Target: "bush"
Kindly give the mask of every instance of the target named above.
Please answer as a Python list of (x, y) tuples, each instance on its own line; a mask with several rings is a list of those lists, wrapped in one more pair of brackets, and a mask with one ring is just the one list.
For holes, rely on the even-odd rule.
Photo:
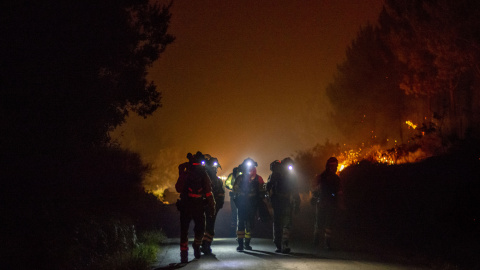
[(347, 212), (349, 220), (348, 224), (355, 230), (357, 235), (363, 235), (380, 246), (391, 247), (417, 254), (422, 254), (465, 265), (474, 263), (466, 250), (478, 250), (480, 241), (478, 218), (480, 214), (480, 200), (477, 196), (480, 192), (480, 162), (478, 158), (478, 153), (470, 156), (465, 150), (456, 153), (442, 156), (433, 157), (417, 163), (398, 165), (388, 165), (365, 162), (347, 167), (340, 175), (343, 182)]

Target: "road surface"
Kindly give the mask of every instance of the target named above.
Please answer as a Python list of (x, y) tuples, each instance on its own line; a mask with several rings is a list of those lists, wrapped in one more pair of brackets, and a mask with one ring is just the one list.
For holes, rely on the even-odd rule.
[(311, 245), (303, 243), (292, 243), (291, 247), (293, 251), (289, 254), (280, 254), (274, 252), (275, 248), (271, 239), (252, 239), (251, 245), (254, 249), (250, 251), (237, 252), (236, 249), (237, 244), (234, 238), (223, 238), (215, 239), (212, 245), (213, 254), (209, 255), (204, 255), (199, 259), (195, 259), (191, 245), (192, 239), (189, 242), (189, 263), (180, 264), (179, 238), (169, 238), (162, 248), (159, 252), (157, 262), (153, 265), (153, 269), (159, 270), (164, 269), (206, 269), (210, 270), (215, 269), (247, 269), (252, 270), (273, 269), (277, 270), (282, 269), (290, 269), (307, 270), (316, 269), (347, 270), (351, 269), (362, 270), (390, 269), (395, 270), (420, 269), (431, 269), (424, 265), (413, 265), (406, 262), (404, 258), (388, 258), (377, 255), (371, 255), (355, 253), (351, 253), (338, 250), (324, 250), (320, 248), (315, 248)]

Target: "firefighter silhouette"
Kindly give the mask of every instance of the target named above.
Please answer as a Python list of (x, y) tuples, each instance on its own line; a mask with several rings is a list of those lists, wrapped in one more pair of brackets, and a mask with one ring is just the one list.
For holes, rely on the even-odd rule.
[(222, 180), (217, 176), (217, 172), (218, 168), (221, 168), (217, 158), (206, 155), (207, 159), (205, 165), (206, 170), (209, 177), (211, 181), (212, 191), (215, 201), (215, 210), (214, 215), (206, 215), (206, 224), (205, 231), (202, 243), (201, 251), (205, 254), (212, 254), (211, 246), (215, 233), (215, 223), (218, 212), (222, 208), (224, 204), (225, 192)]
[(271, 202), (273, 210), (273, 240), (276, 247), (275, 252), (289, 253), (290, 251), (289, 242), (292, 229), (292, 217), (294, 212), (298, 213), (300, 209), (300, 197), (298, 191), (298, 186), (296, 177), (293, 170), (294, 162), (290, 158), (286, 158), (281, 161), (278, 160), (274, 161), (270, 164), (271, 174), (266, 185), (266, 190)]
[(176, 191), (180, 193), (180, 199), (176, 202), (177, 207), (180, 212), (180, 254), (182, 263), (188, 262), (188, 235), (189, 225), (192, 220), (194, 221), (194, 241), (192, 245), (195, 258), (200, 258), (201, 254), (200, 248), (205, 230), (205, 204), (208, 208), (207, 215), (212, 216), (215, 212), (215, 201), (212, 192), (210, 179), (204, 167), (205, 156), (200, 152), (198, 152), (194, 155), (188, 152), (187, 157), (190, 161), (179, 165), (179, 177), (175, 186)]
[(236, 177), (233, 188), (234, 201), (238, 209), (237, 224), (237, 240), (238, 244), (237, 251), (243, 251), (244, 249), (251, 250), (253, 249), (250, 245), (253, 227), (254, 229), (255, 218), (259, 203), (261, 203), (265, 197), (264, 181), (261, 176), (257, 175), (256, 171), (257, 163), (249, 157), (241, 164), (241, 170), (242, 174)]
[(325, 171), (316, 176), (312, 192), (313, 194), (312, 203), (316, 208), (314, 232), (314, 244), (319, 245), (321, 231), (323, 230), (324, 234), (324, 248), (331, 249), (332, 227), (336, 212), (338, 208), (338, 197), (340, 190), (340, 177), (336, 174), (338, 167), (338, 161), (335, 157), (331, 157), (327, 160)]
[(229, 191), (230, 202), (231, 210), (231, 225), (229, 226), (235, 230), (236, 230), (237, 222), (237, 208), (234, 202), (233, 197), (234, 197), (233, 192), (233, 185), (237, 176), (239, 175), (239, 167), (235, 167), (232, 172), (233, 173), (230, 173), (225, 181), (225, 186)]

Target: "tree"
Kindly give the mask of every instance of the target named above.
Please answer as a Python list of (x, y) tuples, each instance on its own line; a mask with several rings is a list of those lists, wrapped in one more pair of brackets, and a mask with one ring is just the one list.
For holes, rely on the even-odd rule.
[[(62, 1), (9, 1), (0, 5), (0, 28), (2, 39), (0, 46), (0, 153), (2, 188), (0, 195), (3, 205), (0, 215), (3, 221), (2, 238), (9, 248), (1, 264), (15, 263), (16, 268), (63, 269), (67, 267), (86, 269), (108, 253), (116, 254), (120, 250), (125, 251), (126, 246), (116, 249), (116, 241), (105, 235), (122, 236), (118, 228), (129, 228), (140, 219), (141, 201), (146, 195), (141, 184), (148, 170), (138, 154), (116, 148), (109, 144), (109, 131), (123, 123), (130, 111), (146, 117), (161, 106), (161, 95), (155, 84), (146, 79), (148, 69), (175, 37), (167, 33), (170, 19), (169, 6), (161, 6), (148, 0)], [(133, 230), (130, 239), (135, 239)]]
[(22, 1), (14, 1), (4, 4), (0, 12), (2, 23), (1, 31), (5, 40), (0, 47), (2, 63), (1, 73), (0, 124), (2, 128), (0, 136), (1, 148), (17, 152), (21, 149), (27, 152), (77, 146), (81, 148), (87, 146), (104, 144), (109, 141), (108, 132), (125, 121), (126, 116), (131, 111), (145, 117), (153, 113), (161, 104), (161, 95), (155, 84), (146, 80), (147, 70), (175, 38), (167, 32), (170, 18), (169, 7), (151, 3), (147, 0), (132, 0), (112, 1), (36, 1), (27, 4)]
[(335, 110), (333, 117), (334, 122), (347, 138), (349, 143), (386, 143), (387, 138), (394, 142), (393, 138), (401, 141), (402, 137), (401, 127), (405, 120), (405, 96), (398, 86), (400, 79), (397, 72), (400, 67), (384, 42), (379, 28), (370, 25), (361, 28), (356, 38), (346, 50), (346, 60), (338, 66), (334, 80), (327, 88), (327, 95)]
[(480, 53), (479, 34), (478, 30), (480, 25), (480, 5), (477, 1), (467, 0), (455, 1), (437, 0), (433, 1), (413, 0), (405, 0), (403, 1), (386, 1), (385, 17), (390, 17), (389, 33), (390, 47), (398, 59), (407, 65), (408, 71), (404, 74), (401, 87), (404, 91), (426, 99), (426, 106), (430, 115), (436, 115), (438, 119), (442, 120), (442, 125), (446, 132), (458, 138), (462, 138), (468, 130), (477, 127), (478, 133), (478, 122), (480, 99), (478, 88), (479, 74), (478, 64)]

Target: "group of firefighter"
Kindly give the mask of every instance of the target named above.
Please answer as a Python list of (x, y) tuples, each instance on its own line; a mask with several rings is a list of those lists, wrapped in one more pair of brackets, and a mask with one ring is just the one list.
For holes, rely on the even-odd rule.
[[(275, 160), (270, 165), (271, 173), (266, 183), (256, 170), (257, 162), (250, 158), (245, 159), (226, 179), (225, 186), (229, 190), (232, 212), (232, 224), (236, 226), (236, 233), (238, 245), (237, 251), (252, 250), (251, 241), (257, 213), (260, 219), (270, 217), (266, 204), (269, 199), (273, 210), (273, 240), (277, 253), (290, 253), (289, 241), (292, 228), (292, 216), (300, 211), (300, 199), (297, 180), (293, 170), (294, 164), (293, 160), (288, 157), (282, 160)], [(180, 214), (180, 255), (182, 264), (188, 262), (188, 234), (190, 223), (194, 220), (194, 240), (192, 245), (195, 258), (200, 258), (202, 253), (207, 255), (212, 253), (211, 245), (215, 234), (215, 223), (218, 212), (223, 207), (225, 196), (225, 191), (222, 180), (217, 176), (217, 170), (221, 167), (217, 158), (197, 152), (196, 154), (187, 153), (188, 162), (179, 165), (179, 177), (175, 186), (176, 190), (180, 193), (180, 198), (176, 204)], [(324, 248), (331, 249), (332, 223), (337, 203), (337, 196), (340, 191), (340, 179), (337, 175), (338, 160), (334, 157), (330, 157), (327, 161), (325, 170), (315, 178), (312, 190), (311, 204), (316, 207), (314, 234), (314, 244), (318, 245), (323, 235)]]

